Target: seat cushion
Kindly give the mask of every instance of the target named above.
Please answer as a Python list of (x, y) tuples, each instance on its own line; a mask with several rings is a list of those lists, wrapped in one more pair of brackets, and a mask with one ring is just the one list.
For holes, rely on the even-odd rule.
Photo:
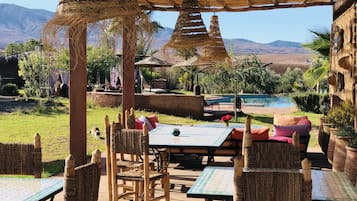
[(286, 126), (274, 125), (274, 136), (281, 136), (288, 137), (292, 137), (293, 133), (295, 132), (299, 134), (299, 136), (305, 136), (309, 135), (309, 133), (311, 129), (311, 125), (309, 124), (304, 124), (300, 125), (296, 125)]
[(291, 144), (293, 139), (291, 137), (279, 136), (272, 136), (268, 139), (270, 140), (282, 142), (286, 142), (290, 144)]
[(146, 117), (149, 121), (154, 129), (155, 127), (156, 129), (156, 126), (159, 122), (158, 117), (154, 114), (152, 114)]
[(293, 116), (285, 115), (275, 114), (274, 117), (274, 121), (273, 123), (274, 125), (287, 126), (297, 125), (298, 122), (303, 119), (308, 120), (308, 117), (306, 116)]
[[(254, 141), (261, 141), (268, 140), (269, 138), (269, 127), (260, 127), (262, 128), (257, 128), (251, 129), (252, 139)], [(243, 138), (244, 129), (242, 128), (235, 128), (232, 132), (232, 136), (231, 134), (232, 139), (238, 140), (242, 140)]]

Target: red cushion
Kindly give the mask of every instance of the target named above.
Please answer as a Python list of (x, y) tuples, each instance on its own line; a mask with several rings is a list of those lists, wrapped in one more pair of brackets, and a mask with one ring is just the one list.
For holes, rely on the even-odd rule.
[[(252, 139), (254, 141), (259, 141), (268, 140), (269, 138), (269, 127), (260, 127), (262, 128), (257, 128), (251, 129)], [(243, 135), (244, 129), (242, 128), (235, 128), (232, 132), (232, 139), (241, 140), (243, 139)]]
[(293, 139), (291, 137), (279, 136), (273, 136), (268, 139), (270, 140), (279, 141), (283, 142), (287, 142), (287, 143), (291, 144)]
[(135, 119), (135, 125), (136, 129), (142, 129), (143, 127), (143, 122), (136, 118)]
[(159, 123), (158, 117), (154, 114), (153, 114), (149, 116), (147, 117), (146, 117), (149, 121), (153, 128), (156, 128), (156, 124)]

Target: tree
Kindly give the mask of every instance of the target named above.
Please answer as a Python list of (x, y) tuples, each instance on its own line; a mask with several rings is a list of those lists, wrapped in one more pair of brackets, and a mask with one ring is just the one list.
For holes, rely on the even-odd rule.
[(19, 61), (19, 75), (22, 76), (25, 81), (25, 87), (24, 85), (25, 94), (28, 96), (45, 97), (49, 97), (49, 88), (48, 83), (50, 66), (46, 64), (48, 64), (48, 57), (46, 57), (40, 52), (34, 52), (27, 56), (23, 56)]
[[(141, 55), (145, 56), (148, 55), (151, 45), (153, 39), (153, 35), (163, 28), (157, 21), (151, 21), (152, 12), (150, 11), (145, 11), (144, 15), (137, 16), (136, 19), (137, 42), (136, 45), (136, 55)], [(123, 29), (123, 18), (114, 18), (109, 25), (108, 29), (108, 33), (110, 33), (117, 36), (121, 35), (123, 32), (122, 27)]]
[(320, 91), (320, 87), (319, 86), (321, 81), (327, 77), (330, 66), (329, 55), (330, 57), (330, 32), (326, 30), (321, 32), (313, 31), (309, 31), (314, 35), (314, 39), (309, 43), (303, 44), (303, 46), (308, 48), (312, 50), (318, 54), (319, 55), (315, 57), (313, 64), (304, 74), (304, 78), (308, 87), (312, 88), (316, 87), (318, 92)]

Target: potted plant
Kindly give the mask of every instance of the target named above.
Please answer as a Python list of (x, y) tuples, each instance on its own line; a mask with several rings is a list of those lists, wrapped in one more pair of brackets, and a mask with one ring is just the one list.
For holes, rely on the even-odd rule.
[(327, 115), (328, 122), (332, 125), (333, 128), (330, 128), (330, 135), (327, 158), (331, 164), (332, 162), (333, 170), (338, 171), (344, 171), (344, 167), (346, 156), (346, 146), (348, 142), (354, 135), (354, 110), (353, 103), (349, 100), (343, 102), (338, 106), (332, 108)]
[(354, 185), (356, 185), (357, 173), (357, 136), (353, 137), (355, 138), (350, 139), (350, 140), (347, 147), (346, 148), (346, 157), (344, 171), (346, 175)]

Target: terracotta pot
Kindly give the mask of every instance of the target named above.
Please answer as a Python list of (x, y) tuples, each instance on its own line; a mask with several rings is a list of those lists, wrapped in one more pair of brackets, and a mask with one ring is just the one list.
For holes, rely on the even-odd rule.
[(335, 141), (335, 145), (333, 157), (332, 167), (333, 171), (336, 171), (343, 172), (345, 167), (346, 155), (346, 147), (348, 144), (349, 139), (351, 139), (351, 137), (349, 136), (340, 136), (336, 135)]
[(326, 156), (328, 148), (328, 147), (330, 135), (330, 131), (329, 131), (331, 124), (326, 123), (322, 123), (320, 126), (319, 132), (318, 135), (318, 142), (321, 148), (321, 149)]
[(335, 147), (335, 141), (336, 135), (339, 129), (335, 128), (330, 128), (329, 131), (330, 131), (330, 135), (329, 140), (327, 152), (327, 158), (330, 164), (332, 164), (333, 160), (334, 153)]
[(346, 175), (351, 181), (354, 185), (356, 184), (357, 174), (357, 148), (353, 148), (348, 146), (346, 148), (346, 158), (344, 171)]

